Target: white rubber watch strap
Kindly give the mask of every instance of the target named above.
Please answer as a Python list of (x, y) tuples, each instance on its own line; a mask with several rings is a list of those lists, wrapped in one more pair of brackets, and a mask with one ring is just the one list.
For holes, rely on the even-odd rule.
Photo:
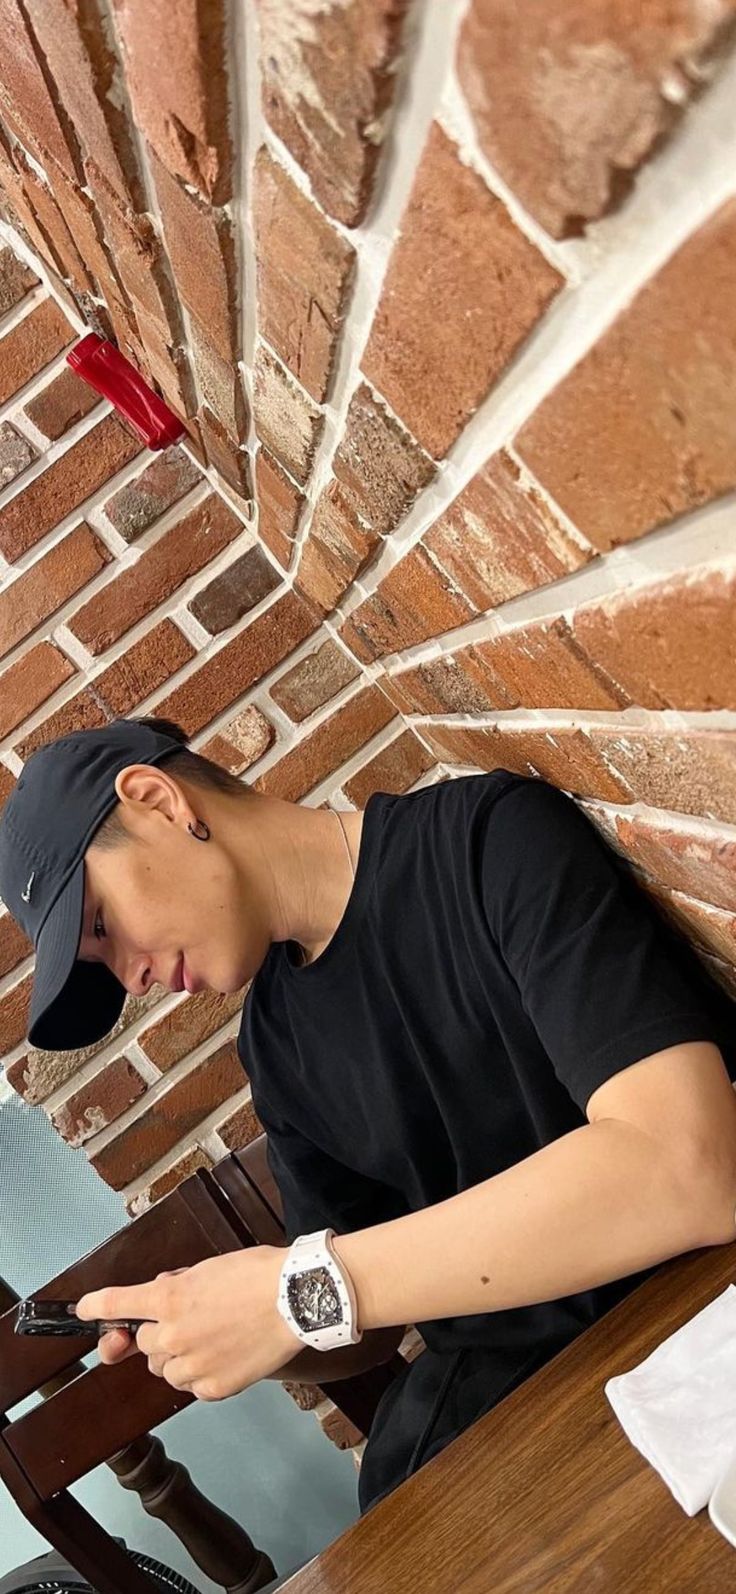
[[(357, 1304), (352, 1282), (335, 1255), (332, 1245), (334, 1231), (328, 1229), (299, 1237), (291, 1246), (282, 1268), (277, 1302), (279, 1311), (293, 1331), (304, 1344), (321, 1351), (326, 1351), (357, 1342), (362, 1338), (357, 1322)], [(288, 1298), (288, 1282), (293, 1276), (316, 1268), (327, 1270), (334, 1285), (342, 1308), (343, 1318), (341, 1323), (312, 1331), (304, 1331), (294, 1318)]]

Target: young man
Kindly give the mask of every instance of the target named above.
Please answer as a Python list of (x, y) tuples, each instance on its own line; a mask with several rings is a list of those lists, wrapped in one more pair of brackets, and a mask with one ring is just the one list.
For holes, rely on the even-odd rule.
[(120, 1331), (100, 1342), (105, 1362), (140, 1350), (154, 1373), (206, 1400), (223, 1398), (267, 1375), (328, 1382), (389, 1357), (408, 1323), (418, 1324), (429, 1348), (383, 1399), (363, 1460), (360, 1507), (374, 1503), (593, 1321), (663, 1259), (736, 1236), (736, 1117), (733, 1006), (709, 980), (687, 946), (665, 929), (632, 878), (572, 801), (549, 785), (502, 771), (458, 779), (402, 797), (375, 795), (363, 814), (313, 810), (260, 796), (187, 750), (179, 728), (151, 720), (123, 721), (50, 744), (28, 762), (0, 824), (0, 893), (37, 947), (29, 1039), (43, 1048), (68, 1049), (101, 1039), (117, 1021), (126, 991), (141, 995), (157, 982), (171, 990), (234, 992), (252, 980), (238, 1038), (295, 1246), (240, 1251), (139, 1286), (93, 1292), (79, 1303), (79, 1316), (146, 1319), (133, 1342)]

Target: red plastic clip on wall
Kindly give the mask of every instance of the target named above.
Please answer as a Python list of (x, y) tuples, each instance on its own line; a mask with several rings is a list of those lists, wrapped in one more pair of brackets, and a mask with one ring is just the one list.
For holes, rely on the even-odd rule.
[(163, 449), (177, 441), (186, 430), (181, 420), (155, 393), (133, 366), (112, 343), (90, 332), (67, 355), (67, 362), (80, 377), (111, 401), (119, 413), (124, 416), (141, 440), (152, 450)]

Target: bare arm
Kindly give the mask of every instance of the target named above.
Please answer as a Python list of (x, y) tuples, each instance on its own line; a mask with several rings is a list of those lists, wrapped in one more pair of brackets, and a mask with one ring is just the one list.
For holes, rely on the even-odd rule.
[(588, 1104), (589, 1122), (494, 1177), (447, 1200), (391, 1222), (339, 1237), (334, 1243), (355, 1284), (360, 1319), (367, 1329), (499, 1310), (554, 1299), (625, 1277), (679, 1253), (736, 1239), (736, 1099), (718, 1048), (700, 1041), (671, 1048), (639, 1061), (599, 1087)]

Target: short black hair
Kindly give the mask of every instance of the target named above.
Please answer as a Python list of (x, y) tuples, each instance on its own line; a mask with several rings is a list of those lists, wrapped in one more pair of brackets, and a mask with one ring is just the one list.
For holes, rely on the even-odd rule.
[[(251, 795), (248, 787), (226, 769), (190, 749), (186, 732), (177, 724), (168, 720), (150, 717), (143, 717), (132, 720), (170, 738), (179, 743), (180, 749), (165, 759), (165, 769), (176, 778), (184, 779), (195, 786), (228, 795), (244, 797)], [(110, 812), (93, 837), (93, 845), (109, 851), (130, 838), (121, 819), (119, 802)]]

